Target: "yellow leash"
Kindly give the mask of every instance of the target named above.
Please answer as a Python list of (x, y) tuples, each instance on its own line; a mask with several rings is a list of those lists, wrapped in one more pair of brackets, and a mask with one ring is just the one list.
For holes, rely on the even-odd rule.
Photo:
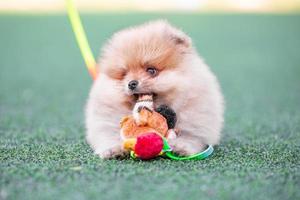
[(74, 4), (73, 0), (66, 0), (66, 4), (69, 18), (76, 40), (89, 72), (94, 81), (99, 73), (97, 71), (95, 59), (93, 55), (87, 39), (86, 36), (85, 32), (82, 25), (79, 14)]

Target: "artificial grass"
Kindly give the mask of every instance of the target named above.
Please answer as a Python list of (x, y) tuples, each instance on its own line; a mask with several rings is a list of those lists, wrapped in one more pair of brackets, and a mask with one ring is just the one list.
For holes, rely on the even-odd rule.
[(300, 141), (300, 38), (299, 15), (195, 15), (108, 14), (104, 15), (85, 15), (83, 19), (94, 52), (98, 52), (101, 45), (115, 30), (152, 19), (162, 17), (183, 28), (194, 40), (195, 45), (220, 80), (226, 100), (226, 122), (221, 143), (211, 158), (201, 161), (178, 162), (165, 159), (159, 159), (147, 162), (140, 162), (129, 160), (117, 160), (103, 161), (93, 154), (84, 139), (84, 106), (91, 83), (73, 36), (66, 16), (24, 16), (0, 15), (0, 22), (0, 188), (0, 199), (195, 199), (299, 199), (300, 171), (299, 167)]

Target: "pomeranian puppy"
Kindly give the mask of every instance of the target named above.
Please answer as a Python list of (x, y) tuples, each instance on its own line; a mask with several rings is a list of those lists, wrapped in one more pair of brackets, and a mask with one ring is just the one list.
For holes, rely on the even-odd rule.
[(100, 71), (99, 76), (92, 86), (86, 108), (86, 139), (96, 154), (105, 159), (128, 156), (128, 153), (122, 147), (120, 133), (120, 121), (122, 117), (131, 113), (136, 99), (134, 95), (148, 93), (155, 94), (155, 106), (166, 105), (174, 110), (177, 115), (177, 123), (175, 128), (178, 132), (178, 136), (174, 139), (168, 140), (174, 152), (180, 155), (189, 155), (197, 153), (204, 149), (209, 144), (214, 145), (219, 143), (223, 122), (223, 97), (217, 80), (215, 76), (199, 56), (193, 46), (190, 37), (165, 21), (159, 20), (122, 30), (114, 34), (104, 47), (98, 63)]

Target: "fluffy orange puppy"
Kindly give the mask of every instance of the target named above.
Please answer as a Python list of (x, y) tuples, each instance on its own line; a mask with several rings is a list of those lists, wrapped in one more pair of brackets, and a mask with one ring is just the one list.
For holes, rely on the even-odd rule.
[(155, 21), (116, 32), (103, 48), (99, 61), (100, 71), (100, 76), (94, 83), (91, 89), (86, 109), (86, 138), (96, 154), (105, 159), (127, 156), (128, 152), (123, 149), (120, 134), (119, 123), (122, 117), (131, 113), (136, 100), (136, 94), (151, 93), (155, 95), (154, 101), (156, 106), (167, 105), (177, 113), (177, 121), (175, 130), (179, 130), (176, 138), (170, 139), (169, 143), (175, 152), (181, 155), (190, 155), (201, 151), (208, 144), (214, 145), (219, 143), (223, 122), (223, 97), (217, 80), (215, 76), (194, 49), (190, 38), (183, 32), (175, 28), (165, 21)]

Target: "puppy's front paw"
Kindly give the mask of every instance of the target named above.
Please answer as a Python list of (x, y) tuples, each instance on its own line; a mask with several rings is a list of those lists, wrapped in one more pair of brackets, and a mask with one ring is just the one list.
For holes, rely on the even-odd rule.
[(95, 153), (101, 157), (99, 158), (106, 159), (122, 159), (127, 157), (128, 155), (128, 151), (127, 151), (123, 149), (122, 148), (122, 147), (118, 145), (119, 146), (117, 146), (103, 150), (96, 150)]
[(168, 142), (172, 149), (172, 151), (180, 156), (187, 156), (195, 154), (201, 152), (204, 146), (201, 144), (196, 145), (191, 142), (191, 143), (188, 142), (183, 140), (177, 139), (173, 139)]
[(190, 153), (188, 146), (177, 141), (176, 140), (176, 139), (172, 140), (171, 141), (170, 139), (169, 144), (171, 147), (173, 152), (181, 156), (185, 156), (193, 154), (191, 153)]

